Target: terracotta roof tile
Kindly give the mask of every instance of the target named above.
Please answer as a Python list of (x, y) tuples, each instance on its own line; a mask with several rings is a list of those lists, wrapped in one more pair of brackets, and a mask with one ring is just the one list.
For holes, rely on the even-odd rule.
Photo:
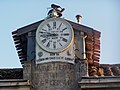
[(100, 67), (104, 69), (105, 76), (120, 76), (120, 64), (101, 64)]
[(93, 66), (89, 66), (89, 75), (92, 76), (96, 76), (94, 77), (99, 76), (120, 76), (120, 64), (100, 64), (100, 66), (98, 67)]

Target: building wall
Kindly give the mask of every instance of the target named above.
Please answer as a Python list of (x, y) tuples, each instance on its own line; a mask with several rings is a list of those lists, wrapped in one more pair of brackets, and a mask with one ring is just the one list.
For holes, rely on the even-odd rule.
[(120, 88), (100, 88), (92, 89), (94, 88), (90, 89), (89, 88), (87, 89), (81, 89), (84, 90), (120, 90)]
[(19, 86), (11, 87), (3, 86), (5, 87), (0, 87), (0, 90), (30, 90), (30, 87), (24, 86)]
[[(79, 89), (78, 85), (78, 81), (76, 79), (75, 65), (73, 64), (59, 62), (58, 64), (58, 62), (46, 63), (38, 65), (34, 65), (34, 63), (27, 62), (24, 67), (24, 78), (31, 80), (31, 83), (33, 87), (32, 90), (79, 90), (78, 87)], [(30, 65), (31, 64), (33, 65)], [(28, 73), (30, 74), (27, 74)]]
[(0, 80), (0, 90), (30, 90), (30, 85), (29, 80), (19, 79), (3, 79), (5, 80)]

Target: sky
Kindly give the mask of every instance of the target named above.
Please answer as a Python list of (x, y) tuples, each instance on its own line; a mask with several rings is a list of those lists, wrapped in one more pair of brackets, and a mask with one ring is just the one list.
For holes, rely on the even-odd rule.
[(49, 8), (51, 4), (56, 3), (54, 4), (59, 4), (60, 6), (65, 8), (65, 10), (63, 13), (63, 17), (66, 19), (76, 22), (76, 20), (75, 16), (78, 14), (79, 14), (83, 17), (81, 21), (82, 24), (89, 27), (93, 28), (101, 32), (101, 52), (100, 63), (103, 64), (120, 64), (120, 52), (119, 54), (120, 48), (120, 4), (120, 0), (0, 0), (0, 68), (15, 68), (22, 67), (17, 54), (11, 32), (17, 30), (17, 29), (35, 22), (39, 21), (43, 19), (47, 16), (48, 8)]

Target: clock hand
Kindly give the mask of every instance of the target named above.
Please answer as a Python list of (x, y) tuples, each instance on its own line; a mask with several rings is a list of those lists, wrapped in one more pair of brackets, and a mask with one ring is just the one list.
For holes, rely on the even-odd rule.
[(47, 32), (47, 36), (49, 37), (50, 36), (55, 37), (53, 36), (58, 36), (58, 34), (52, 33)]
[(47, 38), (47, 35), (43, 34), (44, 35), (40, 35), (40, 37)]
[(46, 32), (41, 35), (39, 36), (45, 38), (50, 37), (54, 37), (58, 36), (58, 34), (47, 32)]
[(47, 37), (52, 35), (52, 34), (48, 32), (44, 32), (41, 36), (40, 34), (40, 37), (47, 38)]

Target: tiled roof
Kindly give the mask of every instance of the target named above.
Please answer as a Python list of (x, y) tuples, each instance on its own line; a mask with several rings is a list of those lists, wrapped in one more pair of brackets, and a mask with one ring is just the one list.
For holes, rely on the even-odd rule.
[(107, 64), (101, 64), (99, 69), (103, 69), (104, 71), (104, 75), (107, 76), (120, 76), (120, 64), (111, 64), (113, 65)]
[[(108, 76), (120, 76), (120, 64), (111, 64), (113, 65), (109, 64), (100, 64), (100, 66), (98, 67), (94, 67), (93, 65), (91, 69), (89, 69), (89, 75), (91, 76), (99, 77), (103, 76), (101, 77)], [(10, 69), (0, 69), (0, 79), (23, 79), (23, 69), (21, 68), (14, 68)]]
[(120, 64), (100, 64), (100, 66), (98, 67), (91, 66), (89, 69), (89, 75), (92, 76), (120, 76)]
[(23, 69), (21, 68), (14, 68), (8, 69), (10, 68), (6, 69), (7, 68), (3, 69), (5, 68), (1, 69), (0, 70), (0, 79), (22, 79), (23, 77)]

